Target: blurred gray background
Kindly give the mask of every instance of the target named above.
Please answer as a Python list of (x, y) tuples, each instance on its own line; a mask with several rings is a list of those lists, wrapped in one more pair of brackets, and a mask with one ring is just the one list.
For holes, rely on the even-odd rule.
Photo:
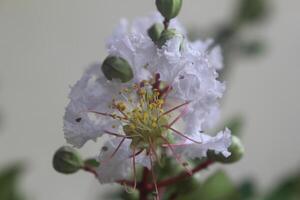
[[(90, 175), (82, 173), (71, 176), (63, 176), (52, 170), (51, 161), (54, 151), (60, 146), (65, 143), (62, 130), (62, 120), (64, 108), (68, 101), (69, 86), (78, 80), (86, 66), (95, 61), (101, 61), (106, 55), (104, 43), (121, 17), (131, 18), (145, 15), (155, 10), (154, 2), (149, 0), (6, 0), (0, 0), (0, 145), (0, 167), (10, 162), (18, 160), (25, 161), (27, 168), (21, 187), (33, 198), (39, 200), (68, 199), (77, 200), (92, 199), (97, 195), (98, 189), (103, 191), (110, 187), (102, 186)], [(261, 187), (266, 188), (285, 174), (300, 168), (300, 136), (299, 132), (300, 94), (298, 87), (300, 83), (299, 72), (300, 33), (299, 18), (300, 0), (271, 0), (273, 12), (271, 19), (253, 32), (264, 37), (268, 43), (267, 53), (255, 60), (237, 62), (229, 78), (228, 92), (222, 110), (222, 117), (227, 118), (240, 113), (245, 119), (244, 135), (243, 139), (247, 152), (245, 158), (237, 164), (225, 167), (236, 182), (248, 176), (254, 176)], [(231, 15), (235, 0), (186, 0), (180, 16), (182, 23), (188, 27), (196, 27), (200, 30), (225, 21)], [(98, 153), (98, 147), (91, 143), (82, 150), (86, 155)]]

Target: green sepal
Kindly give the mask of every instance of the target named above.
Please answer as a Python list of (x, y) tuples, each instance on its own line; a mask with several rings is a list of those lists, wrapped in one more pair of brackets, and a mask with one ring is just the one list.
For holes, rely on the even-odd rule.
[(156, 43), (159, 39), (164, 29), (163, 25), (158, 23), (156, 23), (152, 25), (148, 30), (148, 34), (150, 38), (151, 38), (154, 43)]
[(84, 166), (86, 166), (96, 168), (100, 166), (100, 162), (95, 159), (91, 158), (92, 159), (88, 159), (84, 161)]
[(169, 29), (165, 30), (162, 32), (160, 37), (157, 42), (157, 46), (160, 48), (164, 46), (166, 43), (168, 41), (176, 36), (179, 36), (179, 33), (174, 29)]

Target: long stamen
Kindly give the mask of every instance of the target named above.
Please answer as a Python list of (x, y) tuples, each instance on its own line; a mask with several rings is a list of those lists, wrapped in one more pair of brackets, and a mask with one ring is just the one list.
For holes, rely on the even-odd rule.
[(136, 169), (136, 155), (135, 150), (136, 150), (134, 146), (133, 149), (133, 155), (132, 159), (133, 169), (134, 183), (133, 189), (135, 190), (137, 185)]
[(167, 126), (165, 127), (168, 129), (169, 129), (175, 133), (185, 138), (186, 139), (187, 139), (198, 144), (202, 144), (202, 142), (197, 141), (187, 136), (175, 129), (171, 127)]
[(156, 200), (160, 200), (158, 186), (157, 188), (157, 184), (156, 175), (155, 177), (153, 162), (152, 155), (150, 152), (149, 156), (151, 167), (151, 172), (154, 185), (156, 194)]
[(168, 146), (177, 147), (189, 145), (185, 143), (180, 143), (178, 144), (162, 144), (163, 147), (170, 147)]
[(119, 143), (117, 147), (111, 155), (105, 160), (101, 162), (102, 165), (107, 164), (115, 155), (117, 153), (124, 142), (126, 138), (123, 138), (120, 143)]
[(123, 138), (115, 150), (110, 157), (111, 158), (116, 154), (124, 142), (126, 138)]
[(128, 119), (128, 117), (124, 112), (119, 109), (117, 110), (123, 115), (126, 120)]
[(178, 163), (182, 165), (187, 173), (191, 175), (192, 175), (192, 171), (190, 169), (186, 168), (188, 167), (184, 164), (188, 162), (183, 162), (181, 158), (175, 151), (169, 142), (166, 138), (162, 136), (161, 138), (165, 141), (167, 145), (173, 154)]
[(170, 127), (176, 123), (181, 117), (185, 115), (187, 111), (186, 106), (185, 109), (181, 112), (180, 113), (168, 126), (169, 127)]
[(175, 107), (165, 112), (160, 116), (162, 116), (166, 115), (182, 107), (189, 104), (191, 101), (188, 101)]
[(159, 156), (158, 156), (156, 151), (155, 150), (154, 144), (152, 142), (151, 138), (149, 138), (149, 142), (151, 150), (153, 153), (157, 162), (160, 164), (160, 161)]
[(160, 92), (159, 98), (164, 98), (165, 100), (168, 96), (172, 88), (173, 87), (167, 86), (162, 90)]
[(137, 156), (141, 154), (144, 150), (145, 149), (142, 149), (140, 150), (133, 155), (130, 155), (130, 158), (134, 157), (132, 156)]
[(123, 135), (108, 131), (104, 131), (105, 134), (106, 132), (106, 134), (118, 137), (125, 138), (132, 138), (135, 136), (129, 136)]
[(94, 111), (88, 111), (88, 112), (96, 114), (105, 116), (110, 117), (114, 119), (126, 120), (126, 121), (128, 120), (124, 117), (113, 114), (100, 112)]

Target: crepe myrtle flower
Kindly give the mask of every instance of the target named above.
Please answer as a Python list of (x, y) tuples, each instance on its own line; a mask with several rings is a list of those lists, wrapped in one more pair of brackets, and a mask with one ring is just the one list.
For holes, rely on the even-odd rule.
[[(206, 157), (209, 150), (226, 157), (230, 156), (228, 149), (231, 143), (231, 137), (230, 130), (226, 129), (212, 136), (203, 133), (215, 124), (218, 118), (219, 108), (219, 100), (222, 96), (225, 89), (224, 84), (217, 80), (218, 76), (217, 71), (222, 68), (222, 58), (219, 46), (208, 51), (212, 40), (191, 42), (187, 39), (186, 32), (176, 19), (169, 22), (167, 30), (175, 30), (171, 37), (166, 39), (159, 37), (151, 38), (149, 28), (158, 23), (162, 23), (163, 19), (157, 12), (149, 17), (137, 19), (130, 25), (126, 20), (122, 20), (112, 35), (107, 41), (107, 49), (109, 56), (101, 63), (94, 64), (87, 69), (80, 80), (71, 88), (70, 101), (66, 109), (64, 120), (64, 132), (67, 142), (75, 147), (80, 148), (89, 140), (97, 140), (105, 135), (109, 138), (102, 148), (98, 160), (100, 164), (95, 171), (100, 183), (111, 183), (127, 178), (131, 171), (136, 178), (136, 166), (143, 166), (152, 171), (153, 180), (156, 185), (156, 178), (152, 169), (155, 162), (159, 162), (162, 156), (172, 156), (189, 172), (190, 170), (186, 160)], [(156, 40), (165, 39), (165, 44), (158, 46)], [(163, 32), (160, 28), (155, 27), (152, 31)]]

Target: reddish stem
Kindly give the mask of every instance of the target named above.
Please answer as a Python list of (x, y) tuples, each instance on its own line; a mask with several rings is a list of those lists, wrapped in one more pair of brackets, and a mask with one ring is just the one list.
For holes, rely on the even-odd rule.
[(91, 167), (87, 166), (83, 166), (82, 169), (83, 170), (87, 172), (92, 173), (97, 179), (98, 175), (97, 172)]
[(165, 30), (167, 30), (169, 26), (170, 20), (169, 20), (165, 18), (163, 22)]
[[(191, 170), (191, 174), (190, 174), (185, 171), (178, 175), (179, 176), (172, 177), (168, 179), (163, 180), (157, 183), (157, 187), (160, 188), (172, 185), (177, 183), (192, 176), (193, 175), (202, 170), (205, 169), (214, 163), (214, 161), (208, 160), (203, 163), (200, 164), (193, 169)], [(147, 183), (146, 179), (143, 178), (143, 181), (139, 184), (138, 188), (142, 197), (143, 194), (144, 196), (148, 193), (154, 190), (155, 188), (154, 184)], [(118, 181), (119, 184), (133, 187), (134, 185), (135, 184), (131, 181), (126, 180), (125, 180)], [(149, 174), (149, 169), (148, 172), (143, 171), (145, 173)], [(144, 199), (140, 198), (140, 200), (146, 200), (144, 197)]]
[(158, 187), (165, 187), (176, 183), (190, 177), (194, 174), (202, 170), (207, 168), (209, 166), (214, 163), (214, 161), (208, 160), (194, 168), (191, 172), (191, 174), (190, 174), (186, 172), (185, 171), (180, 174), (177, 176), (164, 180), (163, 180), (158, 183)]
[(143, 174), (141, 182), (139, 186), (138, 187), (140, 194), (140, 198), (138, 199), (143, 200), (147, 200), (147, 192), (148, 194), (147, 185), (149, 173), (149, 170), (145, 167), (144, 166), (143, 173)]
[[(196, 173), (204, 169), (205, 169), (214, 163), (214, 161), (208, 160), (203, 163), (200, 164), (193, 169), (191, 170), (191, 174), (190, 174), (185, 171), (178, 175), (179, 176), (172, 177), (168, 179), (163, 180), (157, 183), (157, 187), (160, 188), (175, 184), (181, 181), (190, 177)], [(155, 189), (155, 185), (152, 183), (153, 184), (148, 183), (149, 171), (146, 167), (144, 167), (143, 176), (141, 182), (138, 184), (137, 189), (139, 190), (140, 194), (140, 200), (147, 200), (147, 195), (152, 191)], [(135, 185), (134, 181), (126, 180), (119, 180), (121, 181), (117, 181), (117, 183), (131, 187), (135, 187)], [(96, 172), (93, 168), (87, 166), (83, 166), (82, 169), (93, 174), (97, 177), (97, 173)]]

